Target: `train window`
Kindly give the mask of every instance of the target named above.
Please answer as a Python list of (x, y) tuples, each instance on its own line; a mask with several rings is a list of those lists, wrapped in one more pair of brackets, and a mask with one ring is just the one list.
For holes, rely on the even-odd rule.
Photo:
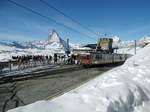
[(99, 59), (100, 58), (99, 55), (96, 55), (96, 59)]
[(83, 59), (90, 59), (90, 56), (88, 55), (80, 57)]
[(87, 59), (90, 59), (90, 57), (91, 56), (87, 55)]
[(83, 59), (86, 59), (86, 56), (83, 56)]

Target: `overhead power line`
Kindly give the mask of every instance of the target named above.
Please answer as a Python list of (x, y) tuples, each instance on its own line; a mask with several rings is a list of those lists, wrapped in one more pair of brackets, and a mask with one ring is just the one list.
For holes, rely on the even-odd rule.
[(11, 0), (6, 0), (9, 2), (15, 5), (24, 9), (37, 15), (41, 17), (51, 21), (58, 25), (62, 26), (70, 30), (85, 36), (92, 39), (96, 39), (84, 33), (70, 27), (66, 25), (59, 22), (58, 22), (50, 17), (44, 15), (32, 9), (21, 4)]
[(95, 35), (99, 37), (99, 35), (93, 31), (93, 30), (86, 26), (82, 24), (78, 21), (69, 16), (60, 10), (49, 3), (44, 0), (40, 0), (40, 1), (49, 7), (53, 9), (61, 14), (67, 18), (81, 26), (83, 28), (87, 30)]

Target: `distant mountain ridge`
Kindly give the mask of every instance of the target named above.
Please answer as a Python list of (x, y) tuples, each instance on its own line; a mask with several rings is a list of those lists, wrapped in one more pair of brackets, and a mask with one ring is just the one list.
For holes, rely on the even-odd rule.
[(49, 35), (48, 40), (38, 41), (21, 42), (17, 41), (8, 41), (2, 40), (0, 41), (0, 45), (8, 46), (12, 47), (12, 46), (17, 48), (26, 49), (30, 49), (28, 48), (34, 49), (32, 48), (40, 49), (44, 49), (42, 50), (47, 49), (51, 49), (56, 48), (66, 50), (68, 47), (67, 43), (61, 38), (55, 30), (54, 30), (50, 36)]
[[(47, 40), (39, 41), (38, 40), (25, 42), (17, 41), (8, 41), (0, 40), (0, 61), (7, 61), (13, 57), (11, 56), (15, 56), (30, 55), (52, 55), (53, 57), (54, 53), (57, 53), (64, 54), (68, 48), (68, 46), (67, 42), (66, 42), (60, 37), (56, 31), (53, 31), (51, 35), (49, 35), (49, 38)], [(71, 44), (72, 47), (75, 44)]]
[(8, 46), (13, 47), (20, 48), (24, 49), (25, 47), (21, 45), (18, 41), (9, 41), (1, 40), (0, 43), (0, 45)]
[[(21, 49), (31, 49), (48, 50), (58, 50), (56, 51), (60, 50), (64, 52), (69, 48), (67, 47), (74, 48), (82, 47), (82, 45), (70, 44), (72, 43), (68, 44), (70, 45), (68, 46), (67, 42), (63, 40), (55, 30), (53, 30), (51, 34), (49, 36), (47, 40), (39, 41), (38, 40), (26, 42), (14, 41), (10, 41), (0, 40), (0, 45), (12, 47), (15, 47)], [(115, 36), (111, 37), (105, 37), (108, 38), (113, 38), (113, 47), (123, 48), (132, 47), (133, 47), (135, 43), (134, 44), (134, 40), (126, 41), (122, 41), (118, 36)], [(149, 36), (145, 36), (143, 37), (137, 41), (137, 46), (138, 46), (142, 45), (146, 43), (150, 43), (150, 38)]]
[[(10, 41), (0, 40), (0, 61), (7, 61), (13, 57), (11, 56), (33, 55), (54, 55), (54, 53), (57, 53), (64, 54), (68, 48), (68, 46), (67, 42), (63, 40), (55, 30), (49, 35), (49, 36), (47, 40), (39, 41), (38, 40), (26, 42), (14, 41)], [(134, 48), (134, 40), (128, 41), (123, 41), (117, 36), (113, 36), (115, 37), (105, 37), (108, 38), (113, 38), (113, 47), (115, 47), (119, 48), (118, 53), (126, 53), (133, 54)], [(150, 43), (150, 38), (149, 36), (145, 36), (143, 37), (137, 41), (137, 49), (139, 49), (143, 47), (149, 43)], [(72, 49), (83, 49), (86, 44), (86, 42), (84, 45), (78, 44), (69, 43), (69, 47), (71, 50), (72, 52)], [(86, 49), (88, 49), (87, 47)]]
[[(111, 38), (113, 38), (113, 45), (118, 47), (119, 48), (133, 47), (135, 44), (135, 40), (122, 41), (119, 37), (115, 36)], [(146, 44), (150, 43), (150, 36), (145, 36), (143, 37), (138, 40), (136, 40), (137, 47), (138, 46), (142, 46)]]

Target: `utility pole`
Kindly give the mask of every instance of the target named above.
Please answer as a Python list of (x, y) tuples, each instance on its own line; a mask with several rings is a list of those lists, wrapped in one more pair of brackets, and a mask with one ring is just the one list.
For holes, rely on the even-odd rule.
[(67, 48), (66, 53), (68, 57), (70, 53), (70, 52), (69, 39), (68, 37), (67, 39)]
[(67, 38), (67, 50), (70, 51), (69, 40), (69, 38)]
[(134, 54), (136, 54), (136, 45), (137, 47), (136, 43), (136, 39), (134, 42), (135, 42), (135, 47)]

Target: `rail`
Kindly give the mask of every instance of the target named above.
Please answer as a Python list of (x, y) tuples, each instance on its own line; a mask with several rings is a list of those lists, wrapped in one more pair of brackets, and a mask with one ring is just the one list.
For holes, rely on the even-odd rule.
[(54, 75), (60, 73), (73, 71), (77, 70), (84, 69), (84, 67), (79, 65), (79, 66), (62, 67), (51, 69), (45, 69), (33, 72), (31, 72), (24, 74), (20, 75), (22, 74), (7, 76), (1, 76), (0, 79), (0, 84), (3, 84), (13, 82), (26, 80), (35, 78), (40, 77), (46, 76), (49, 75)]

